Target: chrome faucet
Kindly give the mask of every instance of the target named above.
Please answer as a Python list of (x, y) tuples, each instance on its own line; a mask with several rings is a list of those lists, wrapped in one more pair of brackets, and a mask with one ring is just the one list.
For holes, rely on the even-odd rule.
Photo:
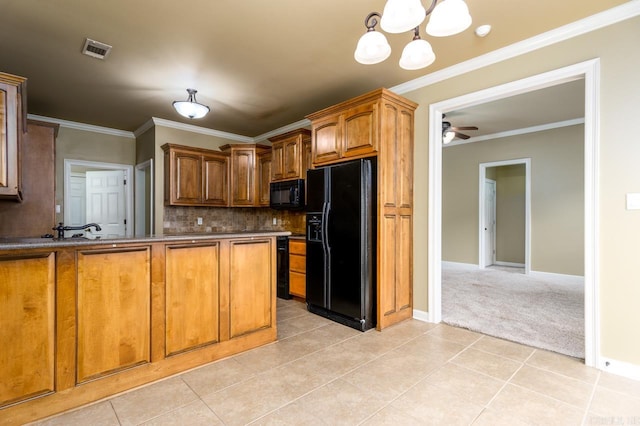
[(59, 233), (57, 239), (64, 239), (64, 231), (73, 230), (85, 230), (91, 227), (95, 227), (95, 231), (101, 231), (101, 227), (95, 223), (90, 223), (85, 225), (79, 226), (64, 226), (61, 221), (58, 226), (51, 228)]

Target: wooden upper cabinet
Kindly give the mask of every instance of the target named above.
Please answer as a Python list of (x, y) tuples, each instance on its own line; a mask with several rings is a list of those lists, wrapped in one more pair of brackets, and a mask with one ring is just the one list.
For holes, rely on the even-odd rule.
[(344, 131), (342, 141), (342, 158), (352, 157), (356, 158), (369, 155), (378, 151), (378, 147), (379, 133), (376, 127), (379, 123), (378, 116), (378, 101), (366, 103), (360, 106), (352, 108), (344, 112)]
[(258, 156), (258, 205), (268, 207), (270, 204), (270, 185), (272, 170), (272, 152), (264, 152)]
[(319, 165), (337, 162), (341, 160), (342, 138), (343, 117), (338, 114), (335, 114), (313, 120), (312, 129), (312, 165)]
[(195, 204), (201, 202), (202, 192), (201, 183), (202, 177), (201, 156), (196, 153), (176, 151), (174, 160), (176, 169), (175, 180), (176, 193), (175, 198), (177, 202), (191, 203)]
[(229, 200), (228, 196), (229, 190), (229, 158), (227, 155), (213, 154), (207, 154), (202, 156), (203, 190), (203, 203), (208, 205), (225, 206), (229, 205)]
[(259, 198), (260, 184), (260, 179), (258, 165), (258, 156), (269, 151), (271, 147), (265, 145), (253, 144), (233, 144), (220, 147), (222, 151), (229, 153), (230, 157), (230, 206), (235, 207), (251, 207), (260, 206)]
[(22, 201), (20, 148), (23, 131), (26, 131), (26, 96), (22, 96), (26, 93), (26, 78), (0, 72), (0, 199)]
[(308, 163), (305, 157), (305, 144), (311, 140), (311, 132), (306, 129), (298, 129), (269, 139), (272, 144), (272, 169), (271, 180), (275, 181), (295, 179), (304, 179), (306, 176), (306, 164)]
[(381, 100), (369, 97), (358, 98), (318, 112), (306, 117), (312, 119), (312, 164), (317, 165), (331, 164), (349, 159), (354, 159), (376, 155), (379, 149), (380, 129), (380, 118), (378, 112)]
[(222, 152), (170, 144), (161, 146), (165, 153), (165, 181), (164, 188), (166, 205), (192, 205), (225, 206), (229, 204), (229, 155)]

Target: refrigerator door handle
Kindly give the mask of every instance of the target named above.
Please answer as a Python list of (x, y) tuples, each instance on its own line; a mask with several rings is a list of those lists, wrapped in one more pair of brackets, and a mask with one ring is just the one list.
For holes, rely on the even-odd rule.
[(331, 291), (330, 278), (331, 264), (330, 247), (328, 239), (328, 224), (330, 209), (330, 203), (326, 202), (323, 204), (322, 219), (322, 225), (321, 229), (322, 237), (322, 243), (324, 254), (324, 261), (325, 263), (324, 268), (325, 272), (324, 277), (325, 298), (324, 305), (326, 309), (331, 309)]
[(323, 235), (323, 239), (326, 250), (328, 252), (330, 247), (328, 237), (329, 239), (329, 217), (331, 209), (331, 204), (327, 202), (328, 203), (325, 203), (325, 207), (323, 214), (323, 225), (322, 229)]

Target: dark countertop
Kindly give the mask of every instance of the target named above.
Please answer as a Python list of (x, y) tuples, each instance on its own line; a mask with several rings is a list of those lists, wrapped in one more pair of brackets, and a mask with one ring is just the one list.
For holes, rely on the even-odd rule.
[(200, 234), (182, 234), (178, 235), (166, 234), (151, 235), (147, 236), (123, 237), (99, 239), (71, 238), (60, 239), (50, 238), (40, 238), (34, 237), (28, 238), (12, 237), (6, 238), (0, 237), (0, 250), (24, 249), (37, 248), (54, 248), (74, 246), (105, 245), (158, 242), (189, 241), (194, 242), (198, 240), (223, 239), (243, 237), (241, 238), (259, 238), (267, 236), (288, 236), (292, 234), (288, 231), (237, 231), (235, 232), (216, 232)]
[(306, 240), (306, 235), (304, 234), (291, 234), (289, 237), (289, 239), (304, 240)]

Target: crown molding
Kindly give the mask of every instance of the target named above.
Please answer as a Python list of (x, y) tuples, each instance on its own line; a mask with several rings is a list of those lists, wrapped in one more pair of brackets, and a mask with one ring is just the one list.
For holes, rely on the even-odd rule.
[(455, 146), (462, 145), (496, 139), (532, 133), (577, 125), (586, 123), (584, 118), (577, 118), (579, 119), (574, 119), (534, 126), (491, 134), (474, 137), (464, 140), (457, 140), (445, 145), (443, 143), (443, 149), (449, 148)]
[(165, 127), (197, 133), (231, 140), (243, 143), (253, 143), (254, 138), (216, 130), (188, 124), (176, 122), (155, 117), (153, 116), (151, 120), (155, 126)]
[(115, 136), (136, 139), (134, 133), (126, 131), (110, 128), (92, 125), (70, 121), (49, 117), (32, 114), (28, 114), (27, 117), (29, 119), (56, 124), (62, 127), (85, 131)]
[(303, 119), (298, 121), (263, 134), (257, 136), (253, 138), (255, 142), (260, 142), (268, 140), (268, 138), (289, 132), (295, 130), (302, 128), (311, 126), (311, 121), (308, 119)]
[(561, 42), (640, 15), (640, 0), (632, 0), (626, 3), (580, 20), (505, 47), (420, 77), (393, 87), (389, 89), (395, 93), (402, 94), (409, 92), (461, 75), (549, 46)]

